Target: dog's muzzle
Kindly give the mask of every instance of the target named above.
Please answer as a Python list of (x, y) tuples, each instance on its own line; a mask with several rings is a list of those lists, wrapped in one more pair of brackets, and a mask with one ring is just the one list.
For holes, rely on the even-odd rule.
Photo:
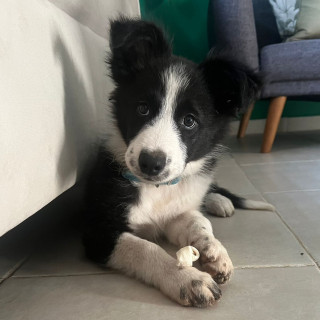
[(139, 157), (138, 164), (139, 162), (139, 167), (142, 173), (148, 176), (153, 177), (158, 176), (164, 169), (166, 165), (166, 155), (164, 152), (160, 151), (150, 151), (142, 150)]

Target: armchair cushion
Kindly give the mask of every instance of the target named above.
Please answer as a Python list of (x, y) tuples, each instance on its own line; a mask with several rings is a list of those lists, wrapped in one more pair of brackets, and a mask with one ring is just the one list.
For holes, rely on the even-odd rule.
[(302, 41), (282, 43), (266, 46), (261, 50), (261, 72), (267, 76), (267, 82), (299, 81), (303, 81), (320, 80), (320, 40), (302, 40)]

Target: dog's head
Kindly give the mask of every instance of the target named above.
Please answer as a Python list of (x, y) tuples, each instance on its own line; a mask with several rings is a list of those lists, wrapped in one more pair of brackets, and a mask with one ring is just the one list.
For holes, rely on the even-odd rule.
[(213, 158), (213, 151), (222, 138), (228, 120), (252, 101), (256, 95), (258, 86), (253, 76), (226, 61), (213, 55), (199, 65), (185, 59), (172, 55), (170, 46), (161, 30), (152, 23), (139, 20), (121, 18), (111, 23), (110, 38), (111, 55), (109, 60), (112, 77), (117, 85), (112, 95), (113, 107), (113, 113), (123, 139), (126, 144), (125, 161), (129, 170), (142, 181), (156, 184), (170, 181), (181, 176), (192, 167), (198, 170), (205, 164), (205, 159)]

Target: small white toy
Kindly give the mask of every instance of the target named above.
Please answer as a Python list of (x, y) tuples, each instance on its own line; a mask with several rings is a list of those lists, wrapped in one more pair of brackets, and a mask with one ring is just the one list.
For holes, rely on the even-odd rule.
[(177, 266), (181, 268), (190, 266), (191, 267), (193, 262), (199, 259), (200, 255), (199, 251), (195, 248), (192, 246), (187, 246), (180, 249), (180, 250), (176, 252), (177, 260)]

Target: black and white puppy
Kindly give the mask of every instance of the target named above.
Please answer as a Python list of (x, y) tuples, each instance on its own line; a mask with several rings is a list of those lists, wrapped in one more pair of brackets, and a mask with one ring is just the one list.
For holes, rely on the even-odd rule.
[[(185, 59), (172, 55), (171, 49), (161, 30), (151, 23), (138, 20), (120, 18), (111, 23), (110, 38), (111, 53), (109, 61), (112, 77), (116, 86), (111, 96), (107, 123), (105, 127), (106, 137), (95, 168), (89, 180), (87, 191), (88, 208), (84, 241), (88, 258), (141, 280), (158, 288), (165, 294), (182, 305), (202, 307), (211, 305), (222, 296), (218, 285), (228, 280), (234, 268), (225, 248), (214, 236), (209, 220), (202, 215), (201, 209), (218, 216), (232, 216), (235, 207), (246, 208), (270, 209), (270, 204), (242, 199), (214, 185), (214, 168), (222, 148), (220, 144), (230, 119), (242, 108), (247, 106), (256, 96), (258, 85), (254, 77), (242, 69), (216, 57), (209, 58), (199, 65)], [(175, 260), (153, 241), (163, 235), (179, 248), (192, 244), (200, 253), (200, 262), (204, 271), (200, 271), (194, 267), (178, 268)]]

